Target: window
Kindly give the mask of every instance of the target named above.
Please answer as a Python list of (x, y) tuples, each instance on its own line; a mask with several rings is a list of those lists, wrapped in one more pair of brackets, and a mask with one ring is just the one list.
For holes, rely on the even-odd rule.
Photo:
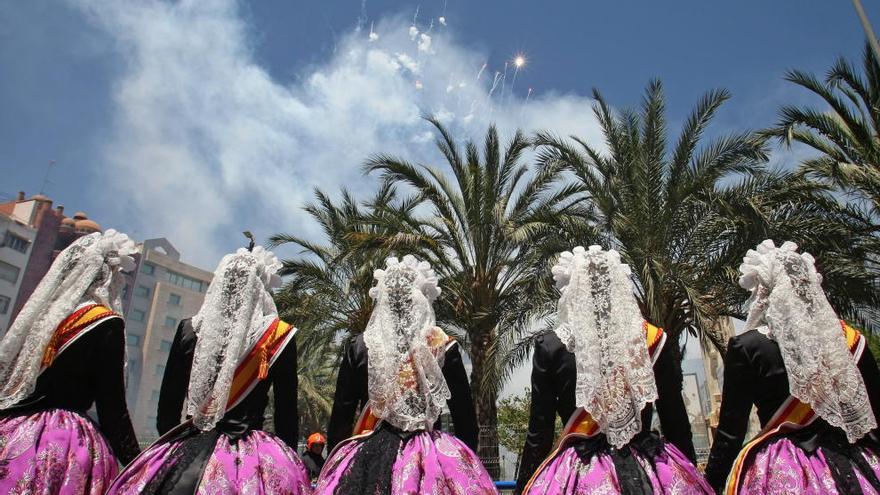
[(145, 316), (145, 312), (141, 310), (137, 309), (133, 309), (129, 315), (131, 320), (140, 322), (144, 321)]
[(172, 343), (171, 341), (163, 339), (160, 344), (160, 350), (166, 352), (170, 351)]
[(26, 239), (11, 232), (7, 231), (4, 237), (3, 246), (9, 247), (21, 253), (26, 253), (26, 252), (30, 243), (31, 242)]
[(175, 318), (171, 317), (166, 317), (165, 320), (165, 326), (171, 328), (175, 328), (177, 325), (177, 321)]
[(142, 265), (142, 267), (141, 271), (145, 274), (149, 275), (153, 275), (155, 271), (155, 265), (154, 265), (150, 263), (146, 262)]
[(165, 369), (165, 365), (157, 365), (155, 371), (155, 377), (163, 377)]
[(170, 282), (181, 287), (199, 292), (205, 292), (208, 284), (179, 273), (168, 270), (167, 277)]
[(143, 285), (139, 285), (135, 291), (135, 295), (139, 296), (140, 297), (149, 298), (151, 294), (151, 288)]
[(20, 270), (19, 268), (6, 262), (0, 261), (0, 279), (5, 280), (14, 284), (17, 282)]
[(0, 295), (0, 314), (6, 314), (8, 311), (10, 304), (11, 300), (9, 297)]
[(127, 343), (128, 345), (136, 347), (140, 345), (141, 341), (141, 337), (137, 335), (128, 334), (126, 337)]
[(151, 394), (151, 402), (157, 402), (159, 399), (159, 391), (155, 390), (153, 390)]
[(179, 306), (181, 303), (181, 296), (177, 294), (172, 293), (169, 295), (168, 304), (170, 305)]

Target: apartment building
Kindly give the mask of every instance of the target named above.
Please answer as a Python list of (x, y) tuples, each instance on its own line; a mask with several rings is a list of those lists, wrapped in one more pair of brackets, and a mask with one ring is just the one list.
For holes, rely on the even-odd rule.
[(156, 438), (156, 411), (161, 383), (168, 355), (177, 326), (181, 320), (193, 316), (200, 307), (213, 274), (181, 261), (180, 254), (166, 238), (148, 239), (140, 244), (137, 269), (127, 291), (128, 300), (125, 307), (128, 369), (128, 384), (127, 395), (129, 407), (139, 440), (148, 442)]

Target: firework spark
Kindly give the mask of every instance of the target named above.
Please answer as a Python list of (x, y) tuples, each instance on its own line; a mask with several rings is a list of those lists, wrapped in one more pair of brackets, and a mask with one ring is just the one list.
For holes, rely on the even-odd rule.
[(481, 67), (476, 76), (475, 80), (479, 81), (480, 78), (483, 73), (487, 67), (487, 63), (483, 63)]

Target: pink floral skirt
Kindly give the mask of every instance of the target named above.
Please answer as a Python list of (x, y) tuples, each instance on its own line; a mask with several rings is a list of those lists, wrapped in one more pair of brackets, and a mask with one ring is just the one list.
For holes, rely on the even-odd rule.
[[(530, 495), (619, 494), (621, 490), (613, 460), (608, 450), (598, 450), (586, 460), (584, 456), (578, 452), (573, 445), (562, 450), (551, 460), (543, 466), (535, 476), (525, 494)], [(699, 495), (715, 493), (690, 460), (672, 444), (663, 442), (659, 452), (651, 457), (642, 454), (639, 450), (627, 447), (643, 472), (654, 494)]]
[(118, 472), (117, 461), (106, 440), (92, 421), (77, 413), (60, 409), (51, 409), (34, 413), (0, 418), (0, 494), (52, 495), (102, 495)]
[[(746, 494), (772, 494), (837, 495), (838, 491), (831, 470), (821, 447), (817, 449), (811, 454), (800, 448), (790, 439), (783, 437), (770, 440), (749, 456), (743, 469), (739, 493)], [(861, 453), (876, 476), (880, 477), (880, 460), (877, 453), (868, 448), (861, 448)], [(878, 492), (858, 469), (854, 469), (857, 480), (864, 495), (878, 494)]]
[[(453, 436), (439, 431), (428, 432), (424, 431), (416, 434), (405, 441), (398, 450), (396, 459), (393, 465), (390, 495), (419, 494), (446, 495), (481, 495), (498, 493), (491, 478), (476, 455), (462, 442)], [(315, 494), (342, 494), (337, 491), (343, 480), (349, 473), (349, 467), (366, 438), (352, 439), (338, 447), (327, 461), (317, 482)]]
[[(305, 466), (293, 449), (272, 434), (258, 430), (252, 430), (236, 440), (230, 440), (226, 435), (220, 434), (205, 465), (196, 489), (196, 494), (258, 494), (298, 495), (311, 493), (310, 482)], [(151, 492), (157, 481), (156, 477), (161, 476), (180, 459), (180, 450), (184, 442), (193, 441), (193, 436), (182, 440), (158, 441), (145, 451), (120, 473), (107, 493), (112, 494), (138, 494)]]

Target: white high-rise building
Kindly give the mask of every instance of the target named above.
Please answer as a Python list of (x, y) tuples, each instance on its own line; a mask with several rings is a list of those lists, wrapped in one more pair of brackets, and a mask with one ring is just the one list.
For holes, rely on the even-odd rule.
[(180, 261), (180, 254), (166, 238), (146, 240), (139, 245), (138, 268), (127, 284), (125, 309), (128, 367), (128, 384), (127, 395), (129, 408), (138, 438), (144, 444), (157, 438), (156, 423), (156, 413), (160, 388), (169, 352), (178, 323), (183, 319), (192, 317), (200, 308), (213, 273), (198, 268)]

